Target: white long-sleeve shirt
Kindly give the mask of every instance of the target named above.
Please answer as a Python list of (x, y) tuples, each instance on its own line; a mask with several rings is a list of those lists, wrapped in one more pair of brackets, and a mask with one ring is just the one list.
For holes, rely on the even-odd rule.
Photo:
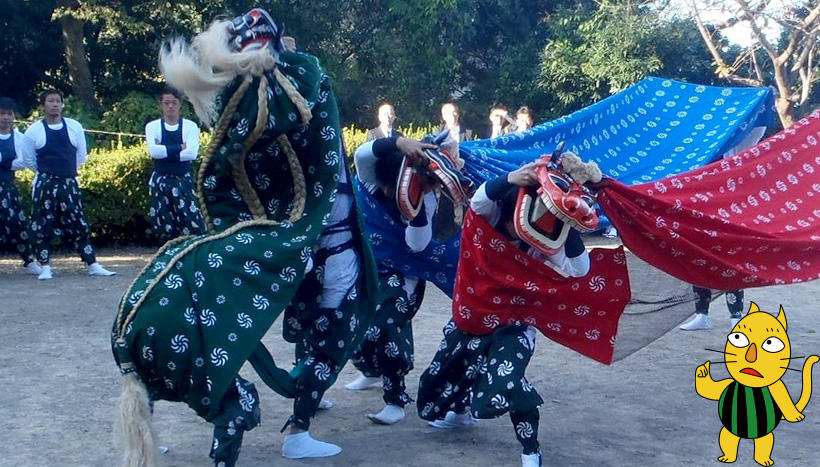
[(27, 167), (26, 160), (36, 160), (36, 155), (34, 152), (33, 145), (24, 134), (16, 129), (12, 129), (12, 133), (5, 134), (0, 134), (0, 140), (7, 140), (14, 134), (14, 139), (15, 157), (12, 161), (11, 170), (14, 171), (24, 169)]
[[(589, 253), (585, 250), (578, 256), (570, 258), (566, 255), (565, 245), (562, 245), (554, 254), (548, 255), (533, 248), (527, 250), (528, 255), (550, 266), (571, 277), (583, 277), (589, 272), (590, 266)], [(494, 201), (487, 196), (485, 181), (476, 191), (470, 201), (470, 206), (473, 211), (485, 219), (493, 226), (498, 225), (502, 212), (500, 201)]]
[[(180, 152), (180, 162), (194, 161), (198, 156), (200, 145), (200, 132), (198, 127), (193, 121), (186, 119), (181, 119), (183, 129), (182, 138), (186, 148)], [(148, 123), (145, 128), (145, 132), (149, 155), (154, 159), (164, 159), (168, 157), (167, 147), (161, 144), (162, 136), (161, 118)], [(178, 130), (178, 125), (170, 125), (166, 123), (165, 127), (167, 131), (173, 132)]]
[[(30, 144), (33, 151), (23, 153), (25, 166), (37, 172), (36, 151), (43, 148), (46, 143), (46, 134), (43, 125), (43, 120), (39, 120), (28, 127), (25, 133), (27, 140), (27, 144)], [(71, 118), (63, 117), (63, 121), (66, 123), (70, 142), (75, 147), (76, 155), (76, 167), (79, 168), (84, 164), (87, 158), (87, 144), (84, 130), (81, 124), (77, 121)], [(54, 125), (48, 125), (51, 130), (59, 130), (63, 128), (62, 122)]]

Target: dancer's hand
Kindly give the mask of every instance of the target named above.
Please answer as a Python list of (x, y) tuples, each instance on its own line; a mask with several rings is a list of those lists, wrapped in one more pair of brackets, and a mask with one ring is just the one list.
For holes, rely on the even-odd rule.
[(412, 139), (401, 136), (396, 140), (396, 145), (399, 151), (406, 156), (409, 157), (412, 163), (423, 163), (428, 159), (423, 149), (437, 149), (436, 145), (425, 143)]
[(508, 173), (507, 177), (507, 181), (511, 184), (523, 187), (538, 185), (538, 180), (536, 174), (536, 170), (538, 167), (548, 165), (547, 161), (538, 159), (540, 160), (528, 163), (513, 171)]

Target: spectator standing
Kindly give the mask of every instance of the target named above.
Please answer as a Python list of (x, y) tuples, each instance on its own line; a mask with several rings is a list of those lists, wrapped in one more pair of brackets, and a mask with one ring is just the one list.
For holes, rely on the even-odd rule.
[(441, 132), (445, 129), (450, 129), (450, 136), (457, 142), (468, 141), (474, 139), (472, 130), (470, 129), (463, 128), (460, 123), (460, 114), (458, 106), (452, 102), (447, 102), (441, 106), (441, 116), (442, 124), (438, 127), (437, 132)]
[(378, 126), (367, 131), (366, 142), (373, 141), (377, 139), (399, 136), (405, 136), (400, 132), (396, 131), (393, 127), (396, 117), (395, 111), (393, 105), (389, 103), (382, 103), (378, 109), (378, 116), (379, 126)]
[[(7, 97), (0, 97), (0, 244), (13, 246), (22, 259), (26, 270), (29, 274), (38, 275), (42, 272), (40, 266), (36, 263), (31, 244), (31, 235), (28, 218), (21, 206), (19, 199), (19, 192), (14, 181), (14, 171), (25, 168), (23, 153), (32, 151), (30, 144), (26, 144), (26, 137), (14, 127), (15, 115), (17, 108), (16, 102), (12, 99)], [(27, 159), (33, 159), (35, 155), (29, 154)]]
[(41, 93), (40, 103), (43, 107), (44, 118), (32, 124), (26, 131), (27, 142), (33, 150), (24, 153), (26, 166), (34, 170), (37, 174), (34, 181), (32, 227), (35, 237), (35, 250), (42, 269), (38, 277), (42, 280), (52, 279), (53, 275), (50, 265), (50, 243), (56, 236), (71, 242), (83, 261), (88, 265), (88, 274), (95, 276), (111, 276), (117, 273), (106, 269), (96, 261), (95, 253), (89, 239), (89, 227), (85, 217), (80, 190), (77, 180), (77, 170), (87, 160), (87, 146), (83, 127), (78, 121), (61, 116), (64, 104), (62, 93), (54, 88)]
[(154, 169), (149, 182), (151, 205), (149, 212), (154, 233), (161, 238), (170, 239), (182, 235), (203, 234), (206, 230), (196, 197), (191, 173), (193, 161), (197, 158), (199, 151), (199, 128), (194, 122), (180, 117), (181, 99), (179, 92), (171, 88), (165, 88), (160, 95), (160, 105), (163, 117), (148, 123), (145, 128), (148, 150), (154, 164)]
[(534, 124), (534, 117), (530, 108), (526, 106), (522, 106), (516, 111), (515, 130), (516, 132), (525, 131), (531, 128)]

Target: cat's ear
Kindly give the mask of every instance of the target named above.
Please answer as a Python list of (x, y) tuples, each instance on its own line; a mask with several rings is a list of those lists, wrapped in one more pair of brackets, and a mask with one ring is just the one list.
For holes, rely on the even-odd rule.
[(758, 306), (755, 302), (751, 301), (750, 302), (750, 306), (749, 310), (747, 314), (756, 313), (754, 312), (759, 312), (760, 310)]
[(780, 305), (779, 313), (778, 314), (776, 318), (781, 324), (783, 327), (784, 331), (787, 330), (787, 321), (783, 307)]

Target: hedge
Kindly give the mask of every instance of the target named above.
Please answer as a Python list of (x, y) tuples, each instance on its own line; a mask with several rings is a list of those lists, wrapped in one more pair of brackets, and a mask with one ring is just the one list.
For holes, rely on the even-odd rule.
[[(86, 217), (91, 227), (92, 242), (95, 246), (112, 245), (157, 245), (162, 242), (151, 234), (148, 216), (149, 204), (148, 182), (153, 168), (145, 143), (137, 145), (107, 149), (98, 148), (90, 150), (87, 162), (79, 170), (79, 182), (82, 193)], [(17, 171), (17, 179), (24, 208), (31, 212), (31, 187), (34, 175), (31, 171)], [(345, 127), (343, 133), (346, 149), (351, 157), (356, 148), (366, 140), (366, 131), (352, 127)], [(432, 131), (432, 125), (425, 127), (411, 127), (398, 129), (406, 136), (419, 139)], [(210, 140), (210, 134), (202, 132), (200, 156), (204, 153)]]

